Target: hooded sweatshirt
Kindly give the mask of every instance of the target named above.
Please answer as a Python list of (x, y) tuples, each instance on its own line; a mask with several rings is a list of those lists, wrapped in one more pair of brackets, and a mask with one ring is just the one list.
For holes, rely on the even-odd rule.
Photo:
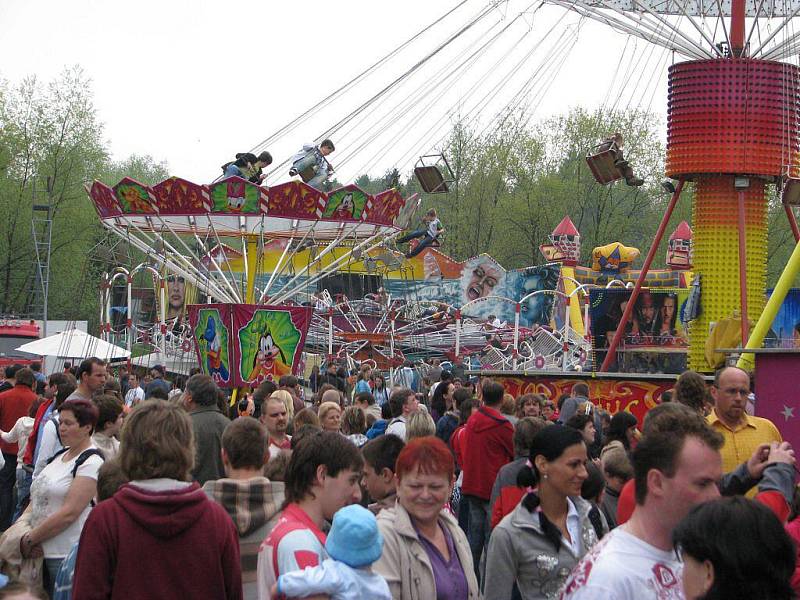
[(204, 483), (203, 490), (210, 499), (220, 504), (231, 517), (236, 527), (239, 538), (240, 557), (245, 600), (255, 600), (257, 596), (257, 563), (259, 546), (273, 528), (278, 519), (285, 495), (284, 482), (272, 482), (265, 477), (256, 477), (247, 480), (221, 479)]
[(211, 501), (196, 483), (188, 484), (167, 479), (157, 479), (123, 485), (113, 497), (98, 504), (90, 513), (80, 541), (73, 586), (73, 597), (83, 600), (108, 599), (144, 600), (155, 598), (191, 598), (242, 599), (242, 589), (238, 537), (232, 520), (222, 507)]
[(498, 411), (488, 406), (483, 406), (471, 415), (462, 436), (463, 464), (462, 494), (471, 495), (489, 501), (493, 485), (498, 472), (501, 467), (514, 459), (513, 435), (514, 431), (513, 425)]

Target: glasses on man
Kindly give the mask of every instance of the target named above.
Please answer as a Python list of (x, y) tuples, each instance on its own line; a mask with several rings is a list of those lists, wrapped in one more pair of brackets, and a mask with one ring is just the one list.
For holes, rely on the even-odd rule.
[(733, 396), (738, 395), (746, 397), (750, 395), (750, 390), (747, 388), (716, 388), (721, 390), (725, 395)]

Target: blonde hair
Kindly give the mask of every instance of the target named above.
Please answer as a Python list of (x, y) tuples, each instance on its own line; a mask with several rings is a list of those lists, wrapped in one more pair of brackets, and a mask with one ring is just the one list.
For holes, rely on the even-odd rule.
[(318, 412), (318, 417), (320, 422), (324, 421), (327, 413), (334, 409), (338, 410), (341, 414), (342, 410), (339, 404), (340, 403), (327, 401), (319, 405)]
[(188, 413), (176, 405), (164, 400), (150, 399), (137, 404), (126, 418), (122, 429), (120, 451), (118, 459), (124, 474), (129, 481), (163, 478), (191, 481), (191, 472), (194, 466), (195, 456), (195, 444), (192, 424)]
[(292, 419), (294, 415), (294, 407), (292, 395), (288, 391), (284, 390), (277, 390), (271, 394), (269, 398), (272, 399), (277, 399), (284, 403), (287, 413), (288, 418)]
[(427, 412), (420, 410), (410, 415), (408, 419), (406, 431), (407, 441), (416, 438), (431, 436), (435, 435), (436, 430), (436, 426), (431, 416)]

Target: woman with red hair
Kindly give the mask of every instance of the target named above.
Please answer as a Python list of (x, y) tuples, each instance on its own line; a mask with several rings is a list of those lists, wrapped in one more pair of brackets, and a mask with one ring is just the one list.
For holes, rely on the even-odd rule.
[(439, 600), (459, 600), (479, 598), (480, 594), (474, 571), (471, 552), (466, 536), (445, 506), (451, 495), (454, 483), (454, 458), (445, 443), (433, 435), (411, 440), (399, 454), (395, 470), (397, 485), (397, 503), (393, 509), (384, 509), (378, 516), (378, 524), (384, 539), (383, 554), (373, 567), (388, 583), (394, 600), (421, 600), (431, 598)]

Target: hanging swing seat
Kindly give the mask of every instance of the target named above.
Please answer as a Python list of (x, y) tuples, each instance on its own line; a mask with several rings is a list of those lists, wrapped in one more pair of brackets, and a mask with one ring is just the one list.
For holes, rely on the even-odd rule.
[[(440, 248), (444, 240), (444, 234), (440, 233), (428, 246), (428, 248)], [(409, 244), (409, 249), (412, 250), (418, 246), (421, 240), (422, 239), (413, 239)]]
[(602, 185), (606, 185), (622, 178), (622, 174), (615, 164), (617, 153), (617, 146), (613, 143), (604, 142), (594, 147), (586, 156), (586, 161), (596, 181)]
[(414, 173), (424, 192), (431, 194), (444, 193), (449, 193), (449, 185), (455, 181), (455, 177), (446, 159), (443, 154), (421, 156), (414, 168)]
[(784, 181), (781, 198), (784, 204), (790, 206), (800, 206), (800, 178), (787, 176)]
[[(300, 176), (303, 182), (307, 183), (313, 179), (318, 173), (318, 164), (312, 164), (302, 170), (298, 171), (298, 175)], [(327, 165), (328, 169), (327, 170), (328, 174), (333, 173), (334, 170), (330, 162), (323, 156), (323, 159)]]

